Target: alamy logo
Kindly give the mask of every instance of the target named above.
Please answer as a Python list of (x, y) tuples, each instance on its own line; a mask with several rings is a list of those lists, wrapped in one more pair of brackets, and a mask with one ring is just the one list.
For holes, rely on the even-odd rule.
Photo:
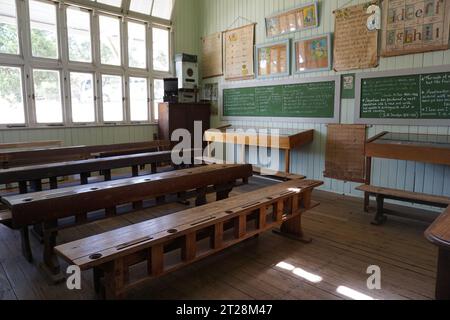
[(69, 275), (66, 282), (66, 285), (69, 290), (81, 290), (81, 270), (78, 266), (72, 265), (74, 266), (69, 266), (65, 272)]
[(379, 266), (373, 265), (368, 267), (366, 273), (370, 275), (368, 279), (367, 280), (367, 288), (370, 290), (381, 290), (381, 269)]

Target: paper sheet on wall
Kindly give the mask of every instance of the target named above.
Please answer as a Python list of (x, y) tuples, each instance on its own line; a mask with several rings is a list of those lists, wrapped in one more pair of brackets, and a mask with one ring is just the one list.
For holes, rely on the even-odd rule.
[(366, 13), (367, 8), (372, 3), (360, 4), (335, 11), (335, 24), (334, 47), (334, 69), (337, 71), (343, 71), (355, 69), (360, 69), (376, 67), (378, 64), (378, 30), (369, 31), (367, 27), (367, 21), (370, 15)]
[(218, 32), (204, 37), (202, 39), (202, 55), (203, 59), (202, 70), (202, 75), (204, 79), (223, 75), (223, 59), (222, 36), (222, 32)]
[(383, 3), (381, 48), (381, 54), (385, 57), (416, 53), (439, 50), (445, 50), (449, 48), (450, 10), (450, 0), (385, 0)]
[(244, 26), (236, 29), (230, 30), (224, 32), (225, 41), (225, 80), (233, 80), (250, 79), (254, 78), (254, 52), (255, 30), (255, 24)]

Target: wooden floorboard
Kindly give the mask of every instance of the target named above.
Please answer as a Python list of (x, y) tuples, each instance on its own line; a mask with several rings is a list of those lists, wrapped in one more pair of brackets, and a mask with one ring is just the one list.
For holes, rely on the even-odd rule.
[[(377, 227), (370, 224), (374, 216), (362, 212), (362, 200), (345, 196), (317, 191), (313, 197), (322, 204), (304, 216), (304, 230), (314, 241), (309, 245), (284, 238), (269, 232), (178, 271), (134, 289), (129, 295), (130, 299), (297, 299), (305, 300), (318, 299), (352, 299), (336, 290), (343, 285), (375, 299), (433, 299), (437, 251), (423, 236), (427, 223), (391, 216), (385, 226)], [(92, 279), (92, 271), (83, 272), (82, 291), (68, 291), (64, 284), (49, 285), (38, 266), (43, 246), (32, 236), (32, 246), (36, 262), (31, 265), (21, 257), (19, 233), (0, 225), (0, 299), (94, 299)], [(63, 243), (182, 210), (193, 206), (194, 200), (188, 205), (174, 203), (157, 207), (142, 214), (133, 213), (61, 231), (57, 241)], [(368, 290), (366, 283), (368, 276), (366, 269), (373, 264), (381, 268), (381, 290)], [(255, 190), (276, 182), (252, 177), (249, 184), (234, 189), (230, 196)], [(321, 277), (321, 281), (311, 282), (304, 275)], [(213, 195), (208, 195), (209, 201), (214, 201)], [(68, 266), (62, 263), (64, 269)]]

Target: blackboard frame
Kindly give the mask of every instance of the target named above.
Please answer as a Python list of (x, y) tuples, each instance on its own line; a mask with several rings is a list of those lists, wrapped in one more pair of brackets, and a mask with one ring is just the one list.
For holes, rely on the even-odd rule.
[(450, 72), (450, 65), (443, 65), (441, 66), (398, 70), (366, 73), (360, 73), (356, 75), (355, 88), (355, 114), (354, 118), (356, 124), (386, 125), (400, 125), (423, 126), (450, 126), (450, 119), (403, 119), (381, 118), (361, 118), (361, 84), (362, 80), (367, 79), (401, 76), (416, 75)]
[[(340, 123), (341, 101), (340, 95), (341, 93), (341, 78), (340, 74), (335, 76), (308, 78), (291, 78), (275, 80), (268, 80), (260, 81), (262, 80), (240, 82), (236, 83), (226, 83), (221, 85), (219, 92), (219, 113), (221, 121), (235, 121), (239, 120), (250, 121), (255, 121), (256, 118), (259, 121), (267, 121), (274, 122), (278, 121), (297, 123), (309, 123), (332, 124), (336, 124)], [(228, 89), (271, 86), (280, 85), (302, 84), (322, 82), (326, 82), (329, 81), (335, 81), (335, 93), (334, 118), (312, 118), (290, 117), (266, 117), (232, 116), (224, 116), (223, 109), (223, 90)]]

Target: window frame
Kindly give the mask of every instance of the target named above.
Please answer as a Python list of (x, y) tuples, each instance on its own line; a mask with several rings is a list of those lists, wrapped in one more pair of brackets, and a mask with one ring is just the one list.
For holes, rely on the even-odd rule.
[[(173, 35), (171, 25), (171, 21), (133, 12), (128, 12), (122, 8), (108, 6), (86, 0), (53, 1), (49, 0), (35, 0), (41, 2), (54, 4), (56, 8), (58, 47), (58, 59), (41, 58), (32, 56), (29, 4), (28, 0), (15, 0), (16, 6), (18, 36), (19, 40), (19, 54), (0, 54), (0, 66), (21, 68), (22, 89), (25, 119), (25, 124), (0, 124), (0, 129), (17, 128), (47, 128), (56, 127), (61, 128), (114, 126), (129, 125), (153, 125), (158, 123), (153, 112), (154, 96), (153, 79), (162, 79), (166, 77), (173, 77), (174, 72), (173, 53)], [(52, 70), (60, 71), (61, 104), (63, 119), (63, 123), (37, 123), (35, 99), (33, 99), (34, 89), (33, 69)], [(71, 6), (90, 13), (92, 62), (69, 61), (67, 18), (67, 10)], [(72, 117), (72, 110), (70, 72), (91, 73), (94, 79), (94, 105), (96, 118), (95, 122), (81, 123), (74, 123)], [(113, 16), (119, 19), (121, 34), (121, 66), (103, 65), (100, 61), (100, 38), (99, 15)], [(103, 122), (103, 98), (101, 78), (103, 74), (122, 76), (123, 106), (123, 122)], [(128, 67), (128, 46), (127, 21), (145, 24), (146, 36), (147, 67), (144, 69)], [(129, 77), (142, 77), (147, 79), (148, 107), (148, 121), (131, 121), (129, 94)], [(154, 27), (169, 30), (169, 72), (153, 71), (153, 48), (152, 33)], [(130, 1), (124, 0), (123, 5), (129, 6)]]

